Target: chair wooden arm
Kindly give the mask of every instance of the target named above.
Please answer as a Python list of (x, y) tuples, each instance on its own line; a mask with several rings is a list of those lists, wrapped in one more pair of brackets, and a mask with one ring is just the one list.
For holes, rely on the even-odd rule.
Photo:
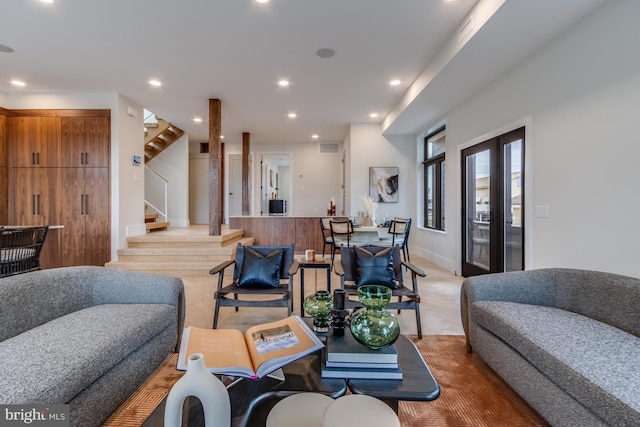
[(299, 262), (298, 260), (294, 260), (290, 267), (288, 271), (288, 275), (290, 276), (290, 280), (291, 279), (293, 275), (297, 274), (297, 273), (299, 269)]
[(426, 277), (426, 272), (417, 266), (408, 262), (402, 261), (401, 260), (401, 264), (404, 266), (414, 274), (421, 277)]
[(342, 263), (335, 263), (333, 267), (335, 274), (341, 277), (345, 275), (344, 269), (342, 265)]
[(235, 264), (235, 260), (228, 260), (216, 266), (210, 270), (209, 274), (213, 275), (221, 272), (228, 267), (233, 264)]

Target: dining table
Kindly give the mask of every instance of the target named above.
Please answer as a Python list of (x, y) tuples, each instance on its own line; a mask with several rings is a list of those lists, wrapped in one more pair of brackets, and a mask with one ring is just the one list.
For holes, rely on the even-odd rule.
[(391, 239), (392, 235), (388, 233), (388, 227), (370, 226), (354, 226), (353, 240), (356, 241), (366, 243), (373, 243), (378, 242), (383, 239)]

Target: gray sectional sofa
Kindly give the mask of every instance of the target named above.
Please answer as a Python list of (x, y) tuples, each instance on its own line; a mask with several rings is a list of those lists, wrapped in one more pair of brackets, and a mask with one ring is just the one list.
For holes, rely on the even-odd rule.
[(640, 426), (640, 279), (608, 273), (570, 269), (553, 268), (546, 269), (485, 275), (464, 279), (461, 292), (461, 313), (467, 339), (468, 351), (476, 353), (546, 420), (555, 426)]
[(184, 321), (184, 292), (182, 280), (174, 277), (118, 270), (101, 267), (70, 267), (28, 273), (0, 279), (0, 404), (69, 404), (71, 426), (99, 426), (140, 385), (178, 344)]

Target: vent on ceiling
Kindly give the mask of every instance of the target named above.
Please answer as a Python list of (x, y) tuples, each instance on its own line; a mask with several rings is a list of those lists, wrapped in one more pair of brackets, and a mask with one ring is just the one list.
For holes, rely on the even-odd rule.
[(339, 143), (319, 143), (318, 146), (319, 153), (339, 153)]

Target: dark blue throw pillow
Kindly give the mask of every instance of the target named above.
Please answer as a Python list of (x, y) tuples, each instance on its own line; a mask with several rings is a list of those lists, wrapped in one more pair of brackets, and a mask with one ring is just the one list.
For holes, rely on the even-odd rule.
[(251, 248), (245, 247), (241, 271), (236, 286), (248, 288), (275, 288), (280, 287), (280, 274), (284, 250), (278, 249), (273, 251), (264, 256)]
[(363, 248), (359, 247), (354, 248), (356, 263), (356, 284), (358, 287), (368, 285), (383, 285), (393, 289), (397, 289), (397, 284), (394, 269), (394, 253), (395, 247), (390, 247), (379, 251), (374, 254)]

